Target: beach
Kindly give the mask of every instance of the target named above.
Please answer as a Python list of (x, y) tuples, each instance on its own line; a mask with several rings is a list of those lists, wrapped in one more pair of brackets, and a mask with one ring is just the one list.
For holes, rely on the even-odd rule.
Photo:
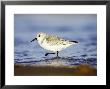
[(83, 64), (76, 66), (61, 66), (63, 67), (59, 66), (28, 66), (20, 64), (15, 64), (14, 67), (14, 75), (17, 76), (97, 76), (97, 69), (93, 67), (92, 66), (87, 64)]

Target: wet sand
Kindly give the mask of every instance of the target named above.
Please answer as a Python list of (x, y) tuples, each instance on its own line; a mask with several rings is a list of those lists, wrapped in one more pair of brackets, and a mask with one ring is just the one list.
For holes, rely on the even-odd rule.
[(97, 69), (96, 69), (89, 65), (85, 64), (74, 67), (62, 67), (56, 66), (58, 67), (50, 66), (27, 66), (16, 64), (14, 67), (14, 75), (17, 76), (97, 76)]

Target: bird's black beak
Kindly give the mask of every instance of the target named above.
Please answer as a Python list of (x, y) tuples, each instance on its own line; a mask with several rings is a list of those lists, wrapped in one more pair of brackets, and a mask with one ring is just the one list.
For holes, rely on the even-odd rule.
[(31, 42), (35, 41), (36, 40), (38, 39), (36, 38), (34, 38)]

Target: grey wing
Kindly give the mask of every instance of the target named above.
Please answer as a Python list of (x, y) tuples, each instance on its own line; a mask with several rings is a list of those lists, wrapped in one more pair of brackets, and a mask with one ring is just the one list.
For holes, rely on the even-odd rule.
[(46, 39), (47, 43), (52, 46), (53, 45), (66, 45), (66, 43), (70, 42), (67, 40), (65, 40), (56, 36), (48, 36)]
[(50, 35), (46, 37), (46, 42), (50, 45), (57, 45), (60, 39), (59, 37)]

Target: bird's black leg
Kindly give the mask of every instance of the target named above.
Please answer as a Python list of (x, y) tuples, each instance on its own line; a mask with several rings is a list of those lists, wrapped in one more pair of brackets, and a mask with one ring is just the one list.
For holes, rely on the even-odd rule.
[(57, 57), (59, 57), (58, 54), (59, 52), (57, 50)]
[(49, 54), (56, 54), (54, 53), (46, 53), (45, 56), (47, 56)]

